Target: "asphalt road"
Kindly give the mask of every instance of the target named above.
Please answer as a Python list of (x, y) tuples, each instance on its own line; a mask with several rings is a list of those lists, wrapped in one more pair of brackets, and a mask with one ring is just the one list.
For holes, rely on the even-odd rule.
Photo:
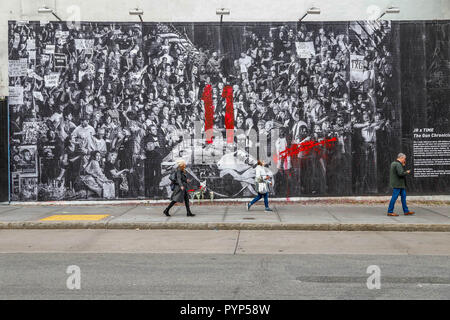
[[(224, 299), (450, 299), (450, 259), (448, 233), (354, 232), (341, 232), (195, 231), (155, 230), (137, 231), (123, 230), (109, 231), (87, 230), (1, 230), (0, 235), (0, 299)], [(380, 273), (380, 289), (368, 289), (367, 281), (371, 274), (367, 273), (368, 266), (378, 266)], [(67, 273), (68, 266), (78, 266), (80, 289), (68, 289), (68, 279), (73, 280), (75, 273)], [(76, 288), (77, 281), (69, 281), (69, 287)]]
[[(422, 299), (450, 299), (450, 290), (449, 257), (437, 256), (384, 256), (362, 255), (241, 255), (199, 254), (63, 254), (28, 253), (24, 254), (0, 254), (0, 299), (219, 299)], [(370, 274), (366, 273), (369, 265), (377, 265), (380, 269), (380, 289), (368, 289), (366, 281)], [(80, 267), (80, 289), (67, 289), (67, 279), (72, 275), (65, 272), (70, 264)]]

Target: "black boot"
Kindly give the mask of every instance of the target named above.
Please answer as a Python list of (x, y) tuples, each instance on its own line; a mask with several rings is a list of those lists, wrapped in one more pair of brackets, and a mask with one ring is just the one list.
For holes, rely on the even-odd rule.
[(192, 213), (190, 209), (189, 200), (189, 198), (186, 191), (184, 195), (184, 199), (187, 215), (188, 217), (192, 217), (196, 215)]
[(169, 211), (167, 208), (162, 212), (167, 216), (170, 216)]

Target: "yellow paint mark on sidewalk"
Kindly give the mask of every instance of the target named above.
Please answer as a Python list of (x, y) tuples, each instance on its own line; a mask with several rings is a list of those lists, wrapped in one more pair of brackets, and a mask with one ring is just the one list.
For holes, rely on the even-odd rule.
[(75, 221), (73, 220), (82, 221), (97, 221), (105, 218), (109, 216), (110, 215), (106, 214), (104, 215), (53, 215), (42, 219), (39, 221)]

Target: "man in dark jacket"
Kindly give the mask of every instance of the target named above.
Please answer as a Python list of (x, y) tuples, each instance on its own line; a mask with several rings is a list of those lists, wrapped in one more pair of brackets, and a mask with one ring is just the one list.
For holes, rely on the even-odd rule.
[(144, 165), (145, 194), (146, 197), (158, 197), (160, 192), (159, 191), (159, 185), (161, 181), (161, 163), (163, 159), (158, 149), (152, 141), (148, 141), (146, 144), (146, 149)]
[(389, 206), (387, 216), (397, 216), (399, 215), (393, 212), (395, 203), (399, 195), (401, 196), (401, 200), (403, 209), (405, 215), (411, 215), (415, 212), (410, 212), (407, 206), (406, 201), (406, 180), (405, 178), (407, 174), (410, 174), (410, 170), (405, 170), (404, 167), (406, 163), (406, 155), (402, 153), (398, 153), (397, 160), (391, 163), (390, 172), (390, 185), (393, 189), (393, 194)]

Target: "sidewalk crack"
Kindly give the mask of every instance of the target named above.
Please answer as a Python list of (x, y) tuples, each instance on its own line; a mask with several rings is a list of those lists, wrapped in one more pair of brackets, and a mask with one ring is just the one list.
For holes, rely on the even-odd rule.
[(326, 207), (324, 207), (327, 212), (339, 223), (343, 223)]
[(2, 214), (10, 212), (16, 210), (23, 208), (24, 207), (15, 207), (17, 208), (13, 208), (5, 211), (0, 212), (0, 215), (2, 215)]
[(226, 206), (224, 212), (224, 214), (222, 218), (222, 222), (226, 222), (225, 221), (229, 208), (230, 207)]
[(235, 247), (233, 255), (236, 255), (236, 252), (237, 250), (240, 237), (240, 234), (241, 230), (238, 230), (238, 234)]
[(130, 208), (124, 212), (118, 215), (119, 216), (114, 216), (114, 218), (112, 218), (106, 221), (105, 224), (105, 229), (109, 229), (109, 225), (111, 221), (118, 217), (120, 217), (124, 215), (133, 209), (137, 208), (137, 204), (136, 206), (134, 206)]
[(276, 213), (278, 218), (279, 222), (282, 222), (281, 217), (279, 214), (277, 206), (274, 206), (275, 210)]
[(449, 217), (443, 214), (437, 212), (430, 209), (426, 208), (420, 206), (419, 208), (420, 208), (435, 214), (446, 218), (449, 219)]

